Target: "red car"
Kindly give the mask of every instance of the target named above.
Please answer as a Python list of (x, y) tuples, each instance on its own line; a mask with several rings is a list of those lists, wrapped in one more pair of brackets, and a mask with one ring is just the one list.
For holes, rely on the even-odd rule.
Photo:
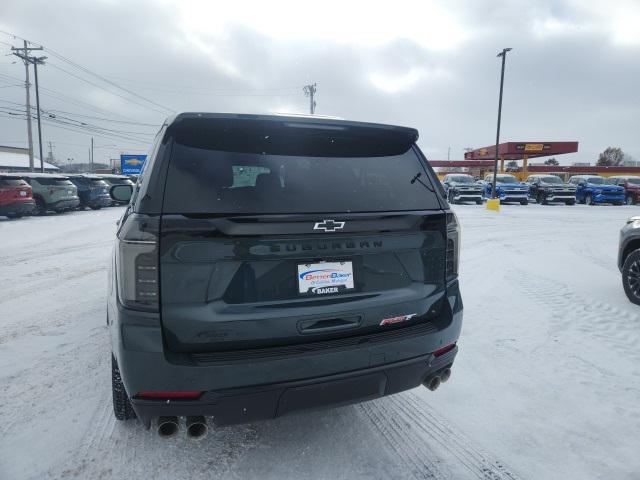
[(625, 200), (628, 205), (634, 205), (640, 203), (640, 176), (614, 176), (607, 179), (607, 183), (624, 187), (625, 191)]
[(24, 181), (21, 177), (16, 175), (0, 174), (0, 216), (6, 216), (10, 218), (19, 218), (25, 215), (31, 214), (35, 208), (35, 202), (32, 195), (32, 189), (30, 185)]

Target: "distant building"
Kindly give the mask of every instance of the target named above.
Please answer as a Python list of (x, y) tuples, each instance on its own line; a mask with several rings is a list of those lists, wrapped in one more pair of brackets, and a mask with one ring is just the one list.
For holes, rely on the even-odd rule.
[(591, 166), (590, 162), (574, 162), (570, 165), (577, 167), (587, 167)]
[[(28, 149), (8, 146), (0, 146), (0, 172), (29, 172), (29, 153)], [(59, 171), (59, 168), (49, 163), (44, 162), (44, 168), (45, 172), (52, 173)], [(40, 159), (34, 156), (34, 171), (40, 171)]]

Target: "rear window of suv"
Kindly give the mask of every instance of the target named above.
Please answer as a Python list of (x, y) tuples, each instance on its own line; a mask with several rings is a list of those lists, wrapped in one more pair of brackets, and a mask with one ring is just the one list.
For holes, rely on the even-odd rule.
[[(377, 156), (320, 156), (267, 154), (215, 150), (176, 142), (173, 148), (165, 190), (163, 212), (168, 213), (220, 214), (317, 213), (328, 212), (369, 212), (439, 209), (439, 204), (423, 165), (412, 148), (400, 154)], [(417, 181), (411, 182), (419, 172), (421, 174)]]
[(21, 179), (17, 178), (0, 178), (0, 187), (1, 187), (24, 186), (25, 182)]
[(67, 179), (54, 178), (34, 177), (33, 180), (37, 181), (40, 185), (53, 186), (64, 186), (73, 185), (71, 181)]

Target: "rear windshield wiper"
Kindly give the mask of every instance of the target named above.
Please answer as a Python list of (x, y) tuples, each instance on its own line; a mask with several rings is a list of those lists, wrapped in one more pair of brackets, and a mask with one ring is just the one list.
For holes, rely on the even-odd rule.
[(410, 183), (413, 184), (417, 181), (419, 183), (432, 193), (435, 193), (434, 189), (423, 182), (420, 178), (422, 174), (423, 173), (419, 172), (411, 179)]

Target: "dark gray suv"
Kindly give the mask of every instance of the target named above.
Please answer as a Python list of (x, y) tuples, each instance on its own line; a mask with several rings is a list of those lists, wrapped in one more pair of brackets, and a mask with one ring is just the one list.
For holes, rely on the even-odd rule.
[(451, 212), (435, 174), (416, 145), (416, 129), (322, 118), (196, 113), (183, 113), (164, 123), (137, 185), (111, 186), (114, 199), (130, 202), (119, 224), (110, 278), (108, 312), (113, 354), (113, 395), (115, 415), (120, 421), (136, 417), (148, 428), (154, 421), (161, 435), (170, 436), (178, 430), (179, 417), (186, 417), (187, 434), (195, 438), (207, 432), (207, 415), (217, 426), (270, 418), (304, 410), (368, 400), (423, 385), (434, 390), (450, 376), (462, 323), (462, 303), (458, 283), (459, 229), (455, 214)]
[(631, 302), (640, 305), (640, 216), (635, 216), (630, 218), (620, 232), (620, 239), (618, 257), (618, 265), (622, 275), (622, 280), (624, 291)]

